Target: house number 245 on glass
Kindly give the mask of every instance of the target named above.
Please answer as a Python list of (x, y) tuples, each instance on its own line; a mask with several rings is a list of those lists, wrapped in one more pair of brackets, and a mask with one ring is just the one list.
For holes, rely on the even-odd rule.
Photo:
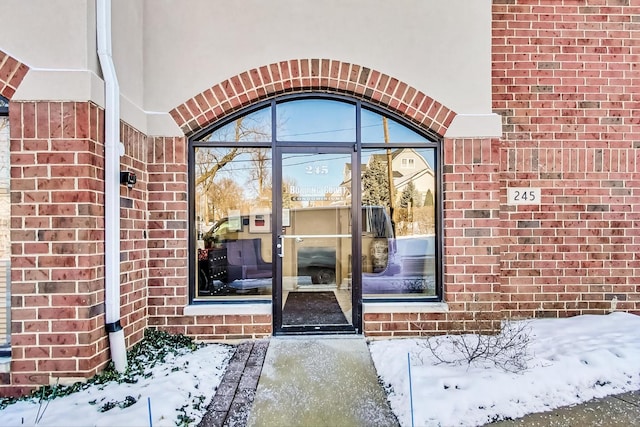
[(309, 165), (305, 167), (305, 172), (306, 174), (315, 175), (324, 175), (329, 173), (329, 170), (328, 165)]

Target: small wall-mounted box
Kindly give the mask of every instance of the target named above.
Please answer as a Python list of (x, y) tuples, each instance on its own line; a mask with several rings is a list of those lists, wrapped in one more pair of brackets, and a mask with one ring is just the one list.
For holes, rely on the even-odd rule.
[(127, 171), (121, 171), (120, 174), (120, 184), (125, 185), (129, 188), (131, 188), (136, 184), (137, 180), (137, 176), (133, 172)]

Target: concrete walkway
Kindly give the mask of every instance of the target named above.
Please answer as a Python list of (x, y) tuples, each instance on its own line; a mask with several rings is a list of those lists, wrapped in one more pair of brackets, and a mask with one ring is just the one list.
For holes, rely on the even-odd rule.
[(636, 391), (593, 400), (582, 404), (559, 408), (549, 412), (531, 414), (519, 419), (493, 423), (490, 427), (523, 427), (528, 426), (573, 427), (603, 426), (612, 427), (621, 427), (640, 426), (640, 391)]
[[(352, 336), (315, 336), (311, 337), (273, 337), (268, 340), (248, 341), (240, 343), (234, 355), (199, 427), (285, 427), (398, 426), (398, 422), (388, 405), (385, 394), (378, 382), (377, 374), (364, 338)], [(519, 419), (492, 423), (490, 427), (524, 427), (531, 426), (576, 427), (605, 426), (617, 427), (640, 426), (640, 391), (635, 391), (541, 413), (531, 414)]]
[(271, 337), (255, 398), (246, 424), (251, 427), (342, 426), (399, 426), (386, 400), (386, 396), (378, 381), (377, 374), (364, 338), (351, 336), (309, 337)]

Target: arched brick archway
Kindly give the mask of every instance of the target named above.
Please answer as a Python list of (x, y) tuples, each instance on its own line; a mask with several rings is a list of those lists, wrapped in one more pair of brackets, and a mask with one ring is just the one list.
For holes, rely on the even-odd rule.
[(388, 75), (359, 65), (328, 59), (295, 59), (261, 66), (232, 77), (193, 97), (170, 112), (175, 121), (187, 135), (208, 125), (237, 110), (263, 99), (290, 92), (317, 91), (346, 94), (371, 103), (385, 107), (419, 126), (427, 128), (440, 135), (444, 135), (456, 113), (422, 92)]
[(26, 65), (16, 60), (2, 51), (0, 51), (0, 95), (10, 100), (25, 76), (29, 69)]
[[(407, 313), (405, 306), (398, 312), (388, 312), (394, 307), (378, 312), (374, 309), (363, 315), (363, 331), (370, 336), (405, 336), (438, 333), (443, 330), (464, 330), (466, 324), (476, 319), (470, 310), (482, 311), (487, 331), (498, 325), (500, 292), (498, 271), (500, 266), (499, 251), (499, 217), (493, 213), (499, 211), (499, 150), (495, 149), (497, 141), (487, 138), (445, 139), (442, 150), (443, 210), (443, 245), (452, 251), (442, 257), (444, 275), (442, 283), (447, 312), (429, 312), (417, 307), (415, 312)], [(384, 108), (417, 125), (441, 136), (445, 135), (457, 113), (427, 95), (389, 75), (357, 65), (326, 59), (305, 59), (285, 61), (259, 67), (234, 76), (206, 90), (173, 109), (170, 113), (183, 132), (188, 136), (229, 115), (255, 103), (281, 94), (312, 92), (344, 94)], [(219, 316), (203, 316), (195, 323), (201, 328), (220, 337), (234, 336), (259, 337), (272, 333), (272, 319), (270, 315), (234, 314)], [(149, 323), (189, 333), (189, 326), (193, 321), (191, 315), (182, 315), (182, 308), (177, 307), (175, 320), (159, 313)], [(158, 140), (159, 156), (166, 152), (173, 156), (175, 145), (165, 146), (166, 140)], [(176, 138), (180, 145), (180, 153), (186, 153), (186, 138)], [(174, 164), (166, 164), (166, 170), (159, 168), (159, 176), (176, 168)], [(467, 265), (476, 256), (480, 257), (482, 266)], [(483, 247), (478, 249), (474, 236), (480, 236)], [(162, 197), (174, 197), (159, 186)], [(182, 155), (179, 168), (186, 167), (186, 157)], [(180, 288), (181, 295), (187, 303), (187, 294)], [(465, 210), (475, 209), (465, 216)]]

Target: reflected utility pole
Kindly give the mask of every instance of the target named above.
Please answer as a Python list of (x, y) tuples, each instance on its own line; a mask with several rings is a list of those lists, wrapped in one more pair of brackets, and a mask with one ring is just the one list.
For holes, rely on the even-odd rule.
[[(392, 160), (391, 149), (387, 147), (386, 151), (387, 163), (388, 179), (389, 201), (390, 215), (392, 223), (393, 230), (395, 236), (395, 221), (394, 214), (395, 204), (393, 176), (392, 164)], [(387, 119), (384, 115), (382, 118), (383, 122), (384, 140), (385, 144), (389, 144), (389, 138), (388, 123)]]

